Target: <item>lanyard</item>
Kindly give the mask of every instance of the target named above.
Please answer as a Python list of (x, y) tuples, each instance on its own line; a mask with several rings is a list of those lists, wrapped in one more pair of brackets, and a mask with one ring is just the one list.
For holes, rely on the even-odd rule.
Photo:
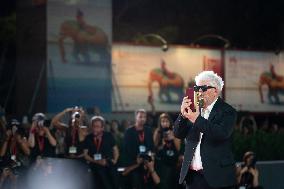
[(172, 143), (173, 142), (170, 141), (166, 142), (166, 146), (167, 148), (171, 148), (172, 147)]
[(10, 150), (11, 154), (16, 156), (17, 152), (17, 146), (14, 142), (14, 144), (12, 144)]
[(102, 141), (102, 137), (97, 137), (99, 138), (95, 137), (94, 138), (94, 143), (96, 147), (96, 152), (99, 152), (101, 145)]
[(140, 143), (144, 143), (145, 136), (144, 131), (142, 131), (138, 133), (138, 136)]
[(40, 136), (37, 137), (37, 138), (39, 146), (40, 153), (41, 152), (43, 152), (44, 148), (44, 137)]
[(78, 129), (76, 128), (75, 127), (72, 131), (72, 146), (74, 146), (76, 141), (76, 136), (78, 132)]

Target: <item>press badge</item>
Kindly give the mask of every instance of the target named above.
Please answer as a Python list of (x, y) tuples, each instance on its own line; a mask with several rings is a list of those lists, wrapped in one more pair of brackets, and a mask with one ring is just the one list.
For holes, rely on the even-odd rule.
[(170, 157), (174, 156), (174, 151), (172, 150), (167, 150), (166, 152), (167, 156), (171, 156)]
[(77, 152), (77, 148), (75, 146), (71, 146), (70, 148), (69, 146), (69, 153), (72, 154), (76, 154)]
[(139, 148), (139, 152), (141, 153), (145, 153), (146, 151), (146, 147), (144, 145), (140, 145)]
[(101, 160), (102, 159), (102, 155), (100, 154), (94, 154), (94, 160)]
[(16, 161), (16, 155), (11, 155), (11, 160)]

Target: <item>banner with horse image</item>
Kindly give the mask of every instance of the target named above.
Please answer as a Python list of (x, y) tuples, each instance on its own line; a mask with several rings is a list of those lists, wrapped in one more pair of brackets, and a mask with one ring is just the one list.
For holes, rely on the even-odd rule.
[(284, 62), (281, 54), (277, 55), (273, 52), (238, 51), (225, 51), (225, 79), (226, 83), (225, 94), (226, 101), (233, 105), (233, 106), (239, 110), (258, 112), (284, 112)]
[(103, 112), (111, 112), (111, 53), (112, 31), (112, 4), (110, 0), (98, 0), (94, 1), (82, 0), (48, 0), (47, 17), (47, 77), (48, 85), (47, 106), (48, 112), (58, 112), (67, 107), (71, 107), (77, 105), (92, 110), (95, 106), (100, 108)]
[(195, 49), (182, 46), (170, 46), (169, 51), (163, 52), (160, 47), (146, 46), (138, 46), (123, 44), (115, 44), (112, 48), (113, 80), (113, 87), (112, 110), (115, 111), (132, 111), (140, 108), (144, 108), (149, 111), (153, 110), (160, 111), (169, 111), (174, 112), (179, 111), (181, 102), (187, 87), (194, 84), (194, 78), (197, 74), (205, 69), (216, 69), (215, 71), (219, 72), (221, 67), (221, 53), (219, 50), (205, 49)]

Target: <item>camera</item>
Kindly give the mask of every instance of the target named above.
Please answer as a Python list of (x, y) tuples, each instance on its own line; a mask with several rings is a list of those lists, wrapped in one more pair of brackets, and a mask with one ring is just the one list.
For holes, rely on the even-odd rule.
[(256, 162), (257, 162), (257, 158), (255, 153), (251, 151), (249, 151), (245, 153), (243, 157), (243, 162), (244, 160), (245, 166), (247, 166), (249, 168), (255, 168)]
[(17, 129), (20, 125), (20, 122), (16, 119), (11, 119), (11, 120), (7, 125), (6, 129), (8, 130), (12, 130), (14, 125)]
[(152, 161), (151, 152), (150, 151), (147, 153), (143, 152), (145, 153), (141, 153), (140, 152), (139, 157), (143, 159), (143, 161), (148, 161), (148, 162)]
[(21, 165), (18, 163), (12, 163), (14, 164), (9, 163), (9, 165), (2, 168), (2, 172), (5, 172), (10, 175), (10, 174), (19, 175), (19, 170)]
[(252, 156), (250, 161), (249, 162), (247, 166), (249, 168), (255, 168), (256, 162), (257, 162), (257, 158), (256, 158), (255, 154), (250, 155)]
[(33, 121), (37, 122), (37, 126), (42, 127), (48, 127), (48, 121), (47, 123), (46, 118), (44, 114), (42, 113), (37, 113), (33, 116), (32, 121)]
[(72, 119), (79, 119), (80, 117), (80, 113), (77, 111), (72, 114)]
[(170, 132), (173, 130), (170, 128), (163, 128), (162, 131), (162, 136), (164, 141), (167, 142), (171, 141), (172, 139), (170, 136)]
[(172, 129), (168, 128), (163, 128), (162, 131), (163, 137), (167, 137), (169, 135), (169, 131)]
[(6, 129), (9, 130), (11, 130), (12, 134), (13, 135), (14, 135), (18, 132), (21, 127), (19, 126), (21, 126), (20, 122), (16, 119), (11, 119), (7, 125), (6, 124)]

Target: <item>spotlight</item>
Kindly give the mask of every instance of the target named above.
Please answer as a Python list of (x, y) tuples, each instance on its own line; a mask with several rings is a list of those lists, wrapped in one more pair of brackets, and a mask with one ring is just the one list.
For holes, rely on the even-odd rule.
[(157, 34), (151, 33), (149, 34), (145, 34), (144, 37), (152, 37), (157, 39), (162, 42), (162, 46), (161, 47), (162, 51), (166, 52), (169, 48), (167, 41), (161, 36)]
[(168, 46), (169, 45), (166, 44), (162, 45), (162, 51), (166, 52), (167, 50), (168, 52)]

